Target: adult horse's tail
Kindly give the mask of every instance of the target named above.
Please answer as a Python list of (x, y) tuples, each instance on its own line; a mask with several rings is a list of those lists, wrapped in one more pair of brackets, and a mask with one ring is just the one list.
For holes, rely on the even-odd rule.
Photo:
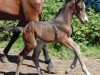
[(19, 32), (23, 31), (23, 28), (25, 27), (15, 26), (3, 26), (5, 27), (0, 27), (0, 32), (4, 31), (15, 32)]

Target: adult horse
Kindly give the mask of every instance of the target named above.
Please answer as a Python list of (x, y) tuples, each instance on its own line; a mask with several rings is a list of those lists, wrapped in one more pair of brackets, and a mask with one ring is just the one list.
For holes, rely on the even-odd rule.
[[(19, 20), (19, 22), (17, 26), (20, 26), (25, 27), (28, 22), (33, 21), (39, 21), (39, 16), (40, 18), (43, 7), (44, 3), (45, 0), (0, 0), (0, 20)], [(2, 60), (5, 62), (4, 58), (5, 59), (10, 49), (13, 44), (17, 39), (20, 33), (21, 32), (14, 32), (10, 42), (8, 44), (4, 50), (4, 53), (6, 56), (2, 57)], [(51, 66), (49, 67), (53, 66), (51, 62), (50, 58), (46, 49), (44, 43), (43, 43), (40, 41), (43, 46), (43, 50), (45, 57), (46, 64), (47, 63), (49, 64), (48, 67)]]
[(64, 5), (62, 9), (61, 9), (56, 17), (52, 20), (48, 22), (41, 21), (37, 22), (34, 21), (29, 23), (24, 27), (26, 28), (18, 27), (11, 27), (16, 29), (19, 30), (23, 30), (23, 38), (25, 46), (24, 47), (22, 51), (19, 55), (18, 57), (18, 61), (16, 75), (19, 75), (19, 69), (21, 65), (21, 63), (25, 57), (26, 57), (28, 53), (32, 51), (33, 49), (34, 51), (33, 56), (33, 62), (34, 62), (38, 72), (39, 72), (39, 75), (43, 75), (43, 74), (39, 65), (38, 59), (39, 61), (38, 54), (39, 50), (34, 50), (36, 47), (37, 45), (38, 47), (36, 40), (37, 38), (42, 40), (43, 41), (47, 43), (58, 42), (70, 48), (75, 55), (74, 59), (69, 69), (66, 73), (67, 73), (76, 67), (77, 60), (79, 60), (82, 70), (85, 74), (86, 75), (91, 75), (87, 68), (86, 69), (86, 65), (85, 65), (83, 60), (81, 56), (79, 45), (76, 44), (71, 37), (70, 37), (72, 33), (71, 22), (71, 21), (73, 14), (75, 14), (81, 22), (82, 23), (86, 23), (88, 20), (85, 10), (85, 5), (83, 1), (81, 0), (69, 0), (69, 2)]

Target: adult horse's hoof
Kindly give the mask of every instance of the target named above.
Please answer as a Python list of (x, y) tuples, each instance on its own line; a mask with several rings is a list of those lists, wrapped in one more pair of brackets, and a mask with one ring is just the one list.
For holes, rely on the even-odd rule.
[(48, 73), (51, 74), (56, 74), (57, 73), (54, 67), (49, 68), (47, 65), (47, 67)]
[(35, 74), (38, 75), (45, 75), (43, 71), (39, 72), (41, 73)]
[(1, 58), (1, 62), (5, 63), (9, 62), (6, 56), (2, 56)]

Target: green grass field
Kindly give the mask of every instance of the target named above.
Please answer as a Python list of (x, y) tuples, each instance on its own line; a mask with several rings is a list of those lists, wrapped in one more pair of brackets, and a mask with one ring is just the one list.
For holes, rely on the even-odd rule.
[[(56, 45), (56, 46), (53, 44), (47, 44), (47, 47), (50, 55), (61, 59), (72, 58), (74, 54), (73, 54), (71, 50), (66, 47), (62, 45)], [(91, 45), (87, 46), (82, 44), (80, 44), (81, 51), (83, 56), (87, 57), (100, 58), (100, 45), (96, 46), (98, 45), (95, 46)], [(21, 51), (23, 49), (24, 45), (22, 39), (23, 38), (19, 38), (14, 44), (11, 49), (13, 49), (15, 51)], [(3, 48), (7, 45), (8, 42), (7, 41), (3, 41), (2, 40), (1, 45), (0, 47)]]

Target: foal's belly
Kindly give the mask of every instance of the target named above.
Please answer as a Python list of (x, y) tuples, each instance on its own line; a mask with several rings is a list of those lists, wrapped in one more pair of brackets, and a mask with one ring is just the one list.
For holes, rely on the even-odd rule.
[(43, 27), (42, 29), (42, 27), (38, 29), (38, 27), (36, 31), (36, 32), (39, 37), (40, 38), (45, 42), (51, 42), (55, 41), (55, 37), (56, 39), (55, 35), (55, 31), (52, 26), (48, 26), (50, 27)]
[(41, 37), (44, 41), (45, 42), (54, 42), (55, 40), (55, 34), (52, 32), (45, 32), (41, 35), (43, 36)]

